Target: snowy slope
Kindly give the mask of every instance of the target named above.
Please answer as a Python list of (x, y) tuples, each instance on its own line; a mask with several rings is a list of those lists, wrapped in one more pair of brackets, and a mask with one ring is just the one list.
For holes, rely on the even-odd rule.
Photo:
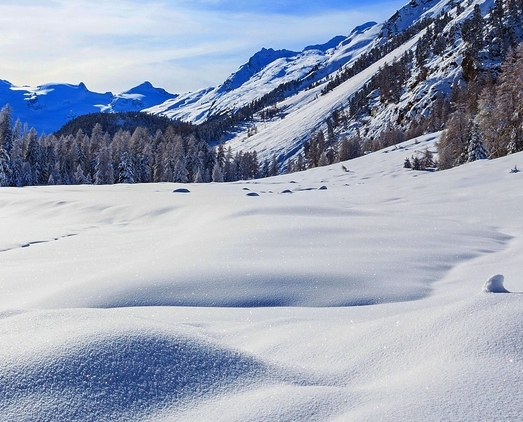
[[(480, 161), (442, 172), (417, 172), (401, 168), (405, 157), (434, 146), (435, 134), (344, 163), (350, 172), (343, 172), (340, 164), (273, 178), (240, 183), (184, 185), (190, 193), (174, 193), (179, 184), (2, 188), (0, 202), (0, 419), (49, 421), (114, 420), (181, 421), (408, 420), (522, 420), (523, 404), (518, 398), (523, 387), (523, 349), (521, 324), (523, 231), (521, 186), (523, 173), (510, 173), (510, 168), (523, 168), (523, 153), (492, 161)], [(482, 293), (483, 283), (495, 274), (504, 274), (507, 294)]]
[(215, 88), (182, 95), (178, 98), (151, 108), (145, 111), (196, 123), (201, 123), (211, 116), (238, 109), (272, 91), (283, 83), (305, 79), (315, 68), (320, 70), (308, 81), (309, 85), (337, 70), (367, 48), (376, 37), (381, 27), (374, 22), (370, 22), (354, 29), (348, 37), (336, 37), (325, 44), (307, 47), (301, 52), (293, 52), (286, 50), (263, 49), (254, 55), (222, 84)]
[[(424, 29), (385, 56), (371, 64), (365, 69), (326, 94), (321, 94), (330, 79), (323, 79), (312, 89), (301, 91), (277, 104), (281, 114), (269, 121), (255, 117), (254, 121), (230, 135), (227, 143), (235, 150), (256, 150), (261, 160), (275, 155), (283, 165), (288, 159), (295, 159), (304, 144), (315, 130), (327, 131), (326, 122), (334, 110), (347, 110), (350, 98), (360, 90), (382, 67), (395, 61), (408, 51), (415, 52), (419, 39), (427, 32)], [(461, 78), (462, 72), (461, 64), (465, 48), (463, 41), (459, 39), (440, 55), (430, 55), (425, 66), (427, 74), (421, 79), (420, 68), (413, 64), (413, 71), (410, 77), (404, 84), (404, 89), (398, 101), (392, 103), (379, 101), (379, 91), (371, 99), (372, 111), (367, 115), (357, 115), (349, 121), (347, 129), (336, 132), (337, 137), (354, 135), (356, 127), (365, 140), (377, 139), (381, 133), (391, 127), (406, 131), (409, 127), (410, 122), (430, 114), (432, 106), (440, 93), (448, 95), (453, 83)], [(445, 34), (450, 32), (452, 27), (471, 16), (475, 4), (479, 4), (486, 13), (491, 4), (490, 0), (485, 1), (479, 0), (468, 3), (461, 14), (457, 13), (456, 4), (449, 0), (411, 2), (401, 9), (388, 21), (381, 25), (372, 28), (366, 32), (370, 37), (362, 50), (354, 50), (354, 55), (344, 64), (348, 67), (372, 47), (383, 42), (388, 33), (395, 33), (427, 17), (436, 17), (447, 11), (452, 19), (443, 30)], [(256, 132), (246, 131), (256, 126)]]

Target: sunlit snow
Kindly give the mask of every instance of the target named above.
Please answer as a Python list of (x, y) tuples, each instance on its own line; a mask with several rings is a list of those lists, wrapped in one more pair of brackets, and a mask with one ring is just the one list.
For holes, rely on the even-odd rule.
[[(77, 421), (270, 421), (313, 420), (324, 421), (415, 420), (522, 420), (523, 352), (521, 317), (523, 306), (523, 218), (522, 173), (510, 173), (513, 166), (523, 167), (522, 153), (491, 161), (479, 161), (441, 172), (418, 172), (402, 168), (404, 158), (427, 148), (434, 150), (435, 134), (356, 159), (331, 166), (267, 179), (221, 184), (164, 184), (1, 188), (0, 201), (0, 420)], [(481, 287), (495, 275), (502, 273), (507, 294), (486, 294)]]

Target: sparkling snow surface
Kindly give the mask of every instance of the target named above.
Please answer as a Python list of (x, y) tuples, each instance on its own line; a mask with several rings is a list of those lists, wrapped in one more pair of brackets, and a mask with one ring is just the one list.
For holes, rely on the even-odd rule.
[[(443, 172), (416, 172), (402, 168), (404, 158), (433, 145), (433, 135), (344, 163), (350, 172), (343, 172), (341, 164), (269, 179), (227, 184), (174, 184), (1, 188), (0, 198), (0, 420), (47, 421), (339, 421), (410, 420), (514, 421), (523, 419), (523, 294), (523, 173), (509, 173), (514, 164), (523, 169), (523, 154), (473, 163)], [(506, 295), (481, 291), (488, 279), (503, 274)], [(189, 193), (173, 193), (177, 188), (187, 188)]]

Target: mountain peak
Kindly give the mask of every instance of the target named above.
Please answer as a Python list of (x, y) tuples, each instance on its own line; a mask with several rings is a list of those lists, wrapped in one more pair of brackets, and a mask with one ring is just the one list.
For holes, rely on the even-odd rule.
[(315, 50), (319, 50), (325, 52), (328, 50), (337, 46), (347, 38), (346, 36), (338, 35), (330, 40), (326, 43), (322, 44), (313, 45), (305, 47), (304, 51)]
[(227, 92), (239, 88), (254, 75), (273, 62), (279, 59), (293, 57), (300, 53), (284, 49), (280, 50), (275, 50), (271, 48), (263, 48), (252, 56), (247, 63), (240, 67), (238, 71), (232, 74), (222, 85), (219, 89), (219, 92)]

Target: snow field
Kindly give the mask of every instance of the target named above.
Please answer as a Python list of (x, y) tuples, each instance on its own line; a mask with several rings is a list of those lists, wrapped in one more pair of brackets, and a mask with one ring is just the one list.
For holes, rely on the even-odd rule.
[[(415, 172), (402, 168), (403, 159), (417, 149), (434, 148), (435, 134), (344, 163), (350, 172), (343, 172), (340, 164), (264, 180), (237, 183), (181, 186), (172, 184), (56, 187), (3, 188), (0, 195), (0, 420), (74, 421), (87, 420), (267, 421), (316, 420), (520, 420), (523, 416), (523, 406), (518, 398), (523, 386), (523, 350), (521, 322), (523, 235), (521, 173), (509, 173), (515, 164), (522, 168), (522, 154), (468, 164), (445, 172)], [(496, 274), (503, 274), (507, 294), (482, 293), (483, 284)], [(187, 187), (191, 193), (173, 193), (178, 187)]]

